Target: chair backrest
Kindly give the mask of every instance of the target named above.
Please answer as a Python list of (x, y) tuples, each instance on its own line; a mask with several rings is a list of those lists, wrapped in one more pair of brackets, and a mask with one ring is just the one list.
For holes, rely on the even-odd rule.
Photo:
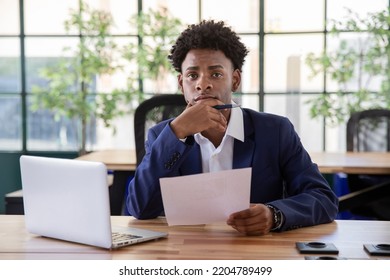
[(134, 119), (135, 141), (136, 151), (137, 167), (145, 154), (145, 142), (148, 129), (154, 125), (164, 120), (178, 116), (185, 108), (187, 104), (182, 94), (163, 94), (159, 95), (156, 95), (144, 101), (139, 105), (135, 111)]
[(390, 151), (390, 110), (382, 109), (373, 109), (364, 111), (353, 113), (347, 123), (347, 133), (346, 137), (347, 143), (347, 151), (376, 151), (380, 152), (385, 151)]

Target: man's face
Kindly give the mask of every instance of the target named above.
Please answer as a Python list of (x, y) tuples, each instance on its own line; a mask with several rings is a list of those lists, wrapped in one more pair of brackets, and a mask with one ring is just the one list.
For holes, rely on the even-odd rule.
[(193, 49), (188, 52), (182, 64), (182, 72), (178, 77), (179, 86), (184, 94), (185, 98), (188, 103), (195, 104), (198, 100), (210, 98), (214, 98), (226, 103), (231, 103), (232, 94), (239, 86), (241, 79), (240, 71), (234, 70), (231, 60), (226, 57), (223, 52), (209, 49)]

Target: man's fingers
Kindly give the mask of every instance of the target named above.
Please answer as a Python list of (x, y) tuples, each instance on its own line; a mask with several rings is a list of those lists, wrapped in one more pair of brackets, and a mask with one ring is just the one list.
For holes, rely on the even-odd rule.
[(238, 231), (244, 234), (249, 235), (262, 235), (268, 233), (270, 228), (272, 227), (271, 221), (267, 217), (267, 210), (266, 206), (262, 205), (255, 205), (247, 209), (231, 214), (226, 223), (231, 226)]

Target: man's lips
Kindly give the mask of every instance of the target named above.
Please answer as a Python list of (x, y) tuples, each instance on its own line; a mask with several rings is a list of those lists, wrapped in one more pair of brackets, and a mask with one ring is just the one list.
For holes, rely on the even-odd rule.
[(218, 99), (214, 96), (208, 95), (199, 95), (193, 98), (194, 103), (195, 102), (200, 101), (198, 100), (213, 99)]

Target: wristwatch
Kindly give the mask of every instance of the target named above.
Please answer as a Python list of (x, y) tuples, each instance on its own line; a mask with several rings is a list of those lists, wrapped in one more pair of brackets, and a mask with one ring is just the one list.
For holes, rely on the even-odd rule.
[(264, 204), (271, 210), (273, 217), (273, 226), (271, 229), (271, 231), (275, 231), (279, 229), (280, 229), (281, 225), (282, 227), (283, 221), (283, 215), (281, 211), (275, 207), (269, 204)]

